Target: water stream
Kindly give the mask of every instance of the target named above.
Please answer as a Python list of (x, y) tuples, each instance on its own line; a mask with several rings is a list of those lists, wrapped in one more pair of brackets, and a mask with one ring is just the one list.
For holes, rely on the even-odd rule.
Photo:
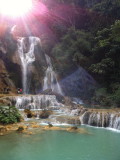
[(27, 96), (29, 95), (24, 96), (26, 95), (22, 96), (10, 97), (12, 104), (16, 106), (19, 109), (24, 109), (22, 110), (27, 109), (37, 110), (42, 109), (48, 109), (49, 107), (53, 107), (51, 108), (56, 109), (57, 107), (57, 109), (64, 106), (64, 105), (58, 102), (55, 95), (31, 95)]
[(61, 88), (58, 82), (56, 74), (54, 70), (53, 69), (53, 68), (50, 57), (47, 55), (45, 55), (46, 59), (46, 60), (48, 67), (45, 73), (44, 81), (43, 90), (51, 89), (53, 92), (63, 95), (62, 89)]
[[(40, 39), (37, 37), (29, 37), (25, 38), (23, 37), (18, 39), (18, 51), (21, 62), (22, 74), (23, 93), (25, 94), (29, 94), (29, 75), (28, 70), (30, 65), (35, 61), (36, 61), (35, 57), (35, 53), (34, 53), (36, 44), (37, 45), (40, 45)], [(57, 77), (52, 65), (51, 60), (49, 56), (45, 54), (46, 64), (47, 62), (47, 68), (45, 72), (45, 76), (42, 78), (44, 79), (43, 90), (51, 89), (54, 92), (63, 95), (63, 93), (57, 79)]]
[(28, 66), (34, 62), (35, 60), (34, 50), (36, 45), (39, 43), (40, 43), (40, 39), (36, 37), (22, 38), (24, 37), (18, 39), (18, 51), (21, 62), (22, 70), (22, 78), (23, 88), (23, 92), (24, 94), (28, 94), (29, 90), (28, 83), (29, 85), (28, 72)]
[(86, 124), (91, 126), (102, 127), (106, 127), (113, 128), (119, 130), (120, 130), (120, 117), (119, 113), (120, 114), (119, 112), (111, 113), (109, 111), (107, 112), (98, 112), (100, 111), (96, 112), (92, 112), (86, 111), (80, 116), (80, 119), (82, 124)]

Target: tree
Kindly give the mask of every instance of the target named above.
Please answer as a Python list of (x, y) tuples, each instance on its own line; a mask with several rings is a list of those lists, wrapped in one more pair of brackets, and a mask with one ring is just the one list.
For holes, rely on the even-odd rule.
[(93, 38), (91, 34), (83, 31), (77, 30), (74, 29), (76, 28), (70, 28), (65, 36), (62, 38), (60, 43), (59, 43), (53, 48), (52, 53), (58, 61), (60, 63), (55, 63), (55, 67), (59, 73), (63, 76), (66, 74), (67, 74), (72, 70), (78, 66), (81, 66), (85, 68), (89, 65), (89, 60), (88, 58), (91, 54), (91, 41), (93, 41)]

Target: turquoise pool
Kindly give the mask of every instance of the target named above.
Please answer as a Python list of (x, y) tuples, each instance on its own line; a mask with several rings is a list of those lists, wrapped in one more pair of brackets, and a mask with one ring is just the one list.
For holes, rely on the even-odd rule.
[(100, 128), (96, 128), (84, 126), (82, 127), (85, 128), (92, 134), (87, 134), (71, 133), (64, 131), (49, 131), (39, 132), (39, 130), (33, 135), (29, 135), (14, 133), (0, 137), (0, 160), (120, 160), (120, 133), (105, 129)]

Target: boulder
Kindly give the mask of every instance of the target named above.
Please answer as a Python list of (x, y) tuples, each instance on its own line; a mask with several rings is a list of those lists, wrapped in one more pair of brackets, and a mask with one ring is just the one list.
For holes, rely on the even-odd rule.
[(17, 130), (19, 133), (20, 131), (20, 133), (25, 131), (28, 127), (26, 126), (19, 126)]
[(48, 110), (44, 110), (40, 113), (39, 118), (44, 119), (50, 118), (49, 117), (52, 113), (52, 111)]
[(29, 109), (25, 109), (24, 111), (27, 116), (27, 118), (31, 118), (36, 115)]

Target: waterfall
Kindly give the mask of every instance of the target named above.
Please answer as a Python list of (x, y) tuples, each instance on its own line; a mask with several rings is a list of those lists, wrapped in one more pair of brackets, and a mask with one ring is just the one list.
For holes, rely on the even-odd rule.
[[(35, 53), (34, 55), (35, 46), (38, 44), (40, 44), (40, 39), (37, 37), (31, 37), (25, 38), (23, 37), (18, 39), (18, 51), (21, 62), (22, 70), (22, 76), (23, 92), (24, 94), (28, 94), (29, 90), (29, 85), (28, 70), (28, 66), (32, 64), (35, 60)], [(49, 56), (45, 54), (45, 57), (47, 65), (47, 69), (45, 73), (44, 81), (43, 90), (51, 89), (52, 91), (61, 95), (63, 95), (60, 85), (59, 85), (55, 71), (54, 72), (50, 57)]]
[(103, 112), (97, 112), (86, 110), (88, 111), (85, 111), (81, 116), (80, 114), (80, 119), (82, 124), (87, 124), (92, 126), (103, 127), (107, 127), (116, 129), (120, 130), (120, 114), (116, 112), (117, 113)]
[(29, 85), (28, 81), (29, 83), (28, 76), (28, 66), (34, 62), (35, 60), (34, 50), (36, 45), (40, 43), (40, 39), (36, 37), (34, 37), (22, 38), (24, 37), (18, 39), (18, 51), (21, 62), (22, 68), (22, 76), (23, 92), (25, 94), (27, 94), (29, 90), (28, 83)]
[(32, 95), (26, 96), (28, 95), (24, 96), (26, 95), (22, 96), (10, 97), (10, 100), (13, 106), (14, 105), (17, 107), (15, 108), (22, 109), (31, 109), (35, 110), (44, 109), (49, 109), (47, 108), (52, 107), (54, 109), (58, 109), (59, 107), (63, 107), (64, 105), (58, 102), (55, 95)]
[(49, 56), (45, 54), (46, 61), (48, 66), (46, 72), (45, 71), (44, 83), (43, 90), (51, 89), (53, 92), (58, 93), (61, 95), (63, 95), (62, 90), (57, 80), (57, 77), (55, 72), (54, 72), (50, 57)]

